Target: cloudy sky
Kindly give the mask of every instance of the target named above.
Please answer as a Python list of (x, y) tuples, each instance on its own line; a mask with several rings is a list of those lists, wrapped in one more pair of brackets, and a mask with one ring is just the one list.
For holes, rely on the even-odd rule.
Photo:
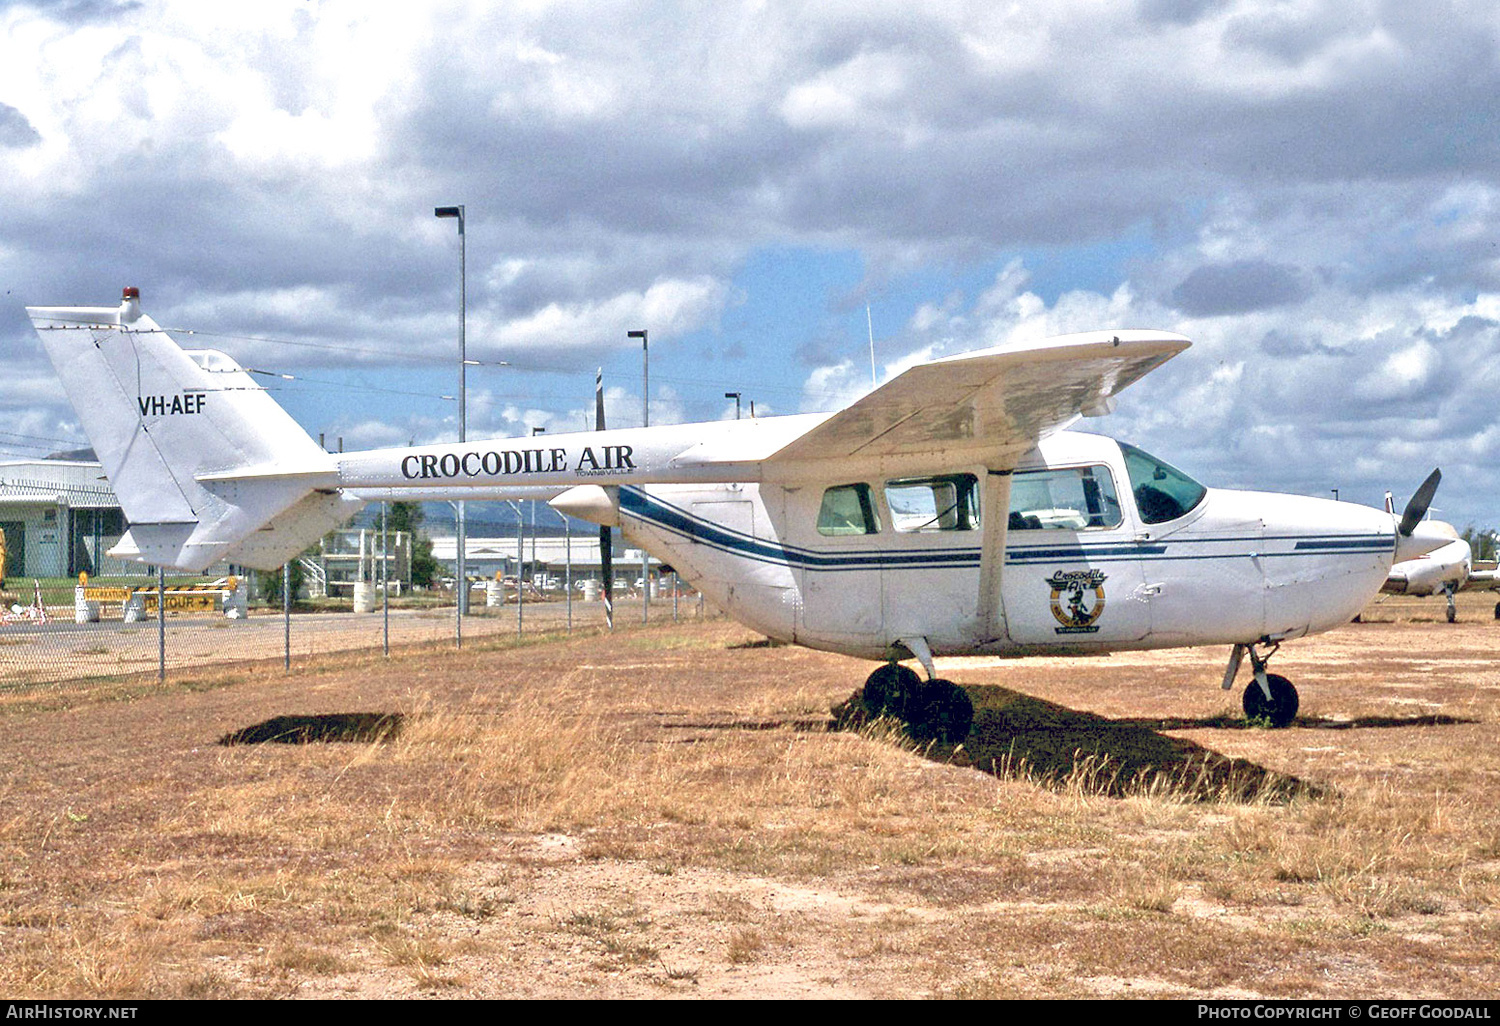
[(1195, 347), (1123, 395), (1119, 412), (1089, 426), (1132, 440), (1212, 484), (1328, 495), (1378, 504), (1387, 487), (1403, 500), (1433, 465), (1446, 473), (1436, 507), (1459, 526), (1499, 527), (1500, 265), (1500, 9), (1490, 0), (1051, 0), (1047, 3), (378, 3), (319, 0), (72, 2), (0, 4), (0, 340), (7, 356), (0, 455), (37, 455), (82, 439), (22, 307), (113, 303), (132, 284), (154, 318), (259, 369), (297, 378), (264, 378), (309, 432), (354, 448), (456, 438), (458, 251), (456, 223), (433, 218), (434, 205), (465, 204), (469, 339), (469, 438), (583, 427), (597, 366), (605, 369), (613, 425), (641, 421), (641, 351), (626, 331), (650, 330), (652, 423), (733, 417), (732, 390), (763, 414), (833, 409), (871, 386), (869, 330), (881, 379), (916, 360), (1008, 341), (1101, 327), (1164, 328), (1189, 335)]

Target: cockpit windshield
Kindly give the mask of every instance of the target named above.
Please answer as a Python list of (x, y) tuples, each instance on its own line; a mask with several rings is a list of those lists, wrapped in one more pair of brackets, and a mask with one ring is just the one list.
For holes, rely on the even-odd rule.
[(1120, 443), (1131, 488), (1135, 498), (1141, 520), (1147, 524), (1164, 523), (1184, 516), (1199, 504), (1206, 494), (1206, 488), (1182, 472), (1131, 445)]

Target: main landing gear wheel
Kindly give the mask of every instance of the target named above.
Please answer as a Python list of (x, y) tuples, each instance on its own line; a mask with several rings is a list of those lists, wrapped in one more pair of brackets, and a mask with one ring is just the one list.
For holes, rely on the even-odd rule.
[(966, 691), (950, 681), (937, 678), (924, 682), (915, 671), (891, 662), (871, 673), (864, 684), (863, 703), (874, 716), (887, 715), (902, 720), (912, 738), (921, 741), (935, 740), (944, 743), (957, 743), (967, 737), (971, 729), (974, 716), (972, 701)]
[(923, 685), (908, 721), (908, 731), (915, 740), (923, 741), (932, 740), (947, 744), (960, 742), (969, 735), (974, 717), (972, 701), (966, 691), (948, 680), (934, 678)]
[(913, 670), (895, 663), (887, 663), (870, 674), (864, 685), (864, 702), (875, 715), (889, 715), (906, 720), (909, 710), (917, 705), (917, 698), (923, 687), (920, 676)]
[(1253, 721), (1262, 720), (1277, 728), (1285, 728), (1295, 719), (1299, 705), (1298, 692), (1288, 679), (1280, 675), (1267, 673), (1265, 677), (1272, 697), (1268, 700), (1257, 682), (1252, 678), (1243, 695), (1243, 708), (1247, 719)]

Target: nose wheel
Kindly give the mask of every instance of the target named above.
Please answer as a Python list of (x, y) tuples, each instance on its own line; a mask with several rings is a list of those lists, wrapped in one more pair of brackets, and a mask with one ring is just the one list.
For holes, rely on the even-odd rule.
[(1268, 722), (1272, 727), (1282, 728), (1291, 724), (1297, 713), (1299, 705), (1299, 697), (1296, 689), (1286, 677), (1267, 673), (1265, 677), (1265, 688), (1261, 686), (1258, 679), (1252, 680), (1247, 686), (1243, 696), (1243, 709), (1248, 720)]
[(1243, 693), (1242, 704), (1247, 720), (1266, 724), (1277, 729), (1289, 726), (1296, 717), (1299, 707), (1299, 697), (1295, 686), (1283, 676), (1266, 672), (1266, 667), (1269, 659), (1279, 646), (1273, 644), (1264, 656), (1258, 653), (1253, 645), (1235, 645), (1231, 654), (1223, 685), (1225, 690), (1231, 689), (1244, 655), (1249, 654), (1254, 675)]

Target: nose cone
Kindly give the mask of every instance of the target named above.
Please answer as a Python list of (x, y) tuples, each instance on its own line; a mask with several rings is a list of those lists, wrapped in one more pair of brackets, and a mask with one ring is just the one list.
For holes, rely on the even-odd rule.
[(1397, 562), (1416, 558), (1436, 550), (1454, 541), (1453, 530), (1450, 526), (1439, 521), (1419, 521), (1409, 535), (1402, 535), (1398, 532), (1395, 558)]

